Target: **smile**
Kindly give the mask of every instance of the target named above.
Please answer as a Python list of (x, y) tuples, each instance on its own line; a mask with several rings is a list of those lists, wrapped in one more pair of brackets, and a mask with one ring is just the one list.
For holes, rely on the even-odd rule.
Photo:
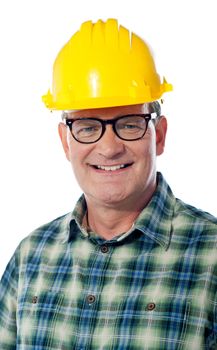
[(132, 164), (121, 164), (119, 165), (111, 166), (95, 165), (93, 166), (97, 169), (98, 169), (106, 171), (116, 171), (127, 167), (131, 165)]

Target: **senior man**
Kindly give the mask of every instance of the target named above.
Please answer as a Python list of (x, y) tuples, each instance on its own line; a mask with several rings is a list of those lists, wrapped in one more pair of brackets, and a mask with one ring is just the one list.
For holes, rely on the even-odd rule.
[(0, 349), (49, 349), (104, 350), (145, 349), (184, 349), (188, 350), (217, 349), (216, 279), (216, 245), (217, 219), (176, 199), (162, 175), (156, 171), (156, 156), (163, 154), (167, 127), (166, 118), (161, 115), (160, 101), (163, 94), (173, 88), (157, 74), (152, 55), (147, 44), (139, 37), (118, 24), (116, 20), (110, 19), (105, 22), (100, 20), (96, 23), (85, 22), (60, 51), (54, 65), (52, 90), (42, 97), (46, 106), (52, 110), (61, 110), (63, 119), (59, 126), (59, 133), (66, 156), (70, 162), (78, 182), (84, 193), (73, 211), (37, 229), (21, 242), (6, 269), (0, 285)]

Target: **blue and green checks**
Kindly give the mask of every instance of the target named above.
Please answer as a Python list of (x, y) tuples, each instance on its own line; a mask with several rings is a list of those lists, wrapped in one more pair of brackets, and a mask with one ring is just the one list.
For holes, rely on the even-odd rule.
[(84, 196), (80, 199), (74, 211), (36, 230), (21, 242), (5, 271), (0, 286), (0, 350), (7, 350), (85, 350), (89, 349), (98, 350), (146, 350), (188, 350), (217, 349), (217, 278), (216, 274), (217, 260), (216, 246), (217, 240), (217, 220), (210, 215), (187, 205), (175, 198), (162, 175), (158, 173), (158, 187), (148, 206), (143, 210), (130, 231), (110, 241), (105, 241), (92, 233), (88, 234), (81, 225), (86, 210)]

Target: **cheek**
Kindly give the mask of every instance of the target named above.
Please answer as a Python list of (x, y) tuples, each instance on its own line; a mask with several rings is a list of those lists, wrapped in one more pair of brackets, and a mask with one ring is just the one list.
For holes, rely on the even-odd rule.
[(143, 141), (143, 145), (140, 146), (143, 146), (136, 149), (138, 150), (135, 150), (135, 154), (137, 154), (141, 161), (142, 161), (145, 163), (152, 159), (154, 160), (156, 156), (156, 146), (155, 142), (154, 137), (151, 137), (151, 135), (146, 135), (150, 137), (148, 137)]
[(139, 182), (145, 179), (147, 180), (147, 177), (152, 176), (156, 169), (156, 146), (154, 141), (153, 140), (149, 140), (143, 144), (144, 147), (137, 150), (137, 159), (134, 176), (136, 176)]
[(88, 157), (91, 151), (91, 147), (87, 145), (84, 145), (79, 143), (74, 140), (70, 139), (69, 144), (69, 159), (73, 168), (75, 172), (77, 170), (75, 169), (81, 168), (81, 167), (86, 165)]
[(147, 135), (148, 139), (147, 137), (146, 149), (147, 155), (151, 158), (155, 159), (156, 157), (156, 135), (154, 129), (149, 129), (149, 131)]

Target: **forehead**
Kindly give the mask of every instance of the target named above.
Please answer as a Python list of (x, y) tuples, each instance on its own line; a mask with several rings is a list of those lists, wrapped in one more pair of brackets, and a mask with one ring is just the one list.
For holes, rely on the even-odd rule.
[(107, 117), (105, 118), (119, 116), (136, 113), (140, 114), (141, 113), (149, 113), (149, 104), (148, 103), (144, 104), (140, 104), (134, 105), (122, 106), (103, 108), (89, 109), (70, 111), (66, 111), (68, 119), (69, 118), (82, 117), (88, 118), (86, 117)]

